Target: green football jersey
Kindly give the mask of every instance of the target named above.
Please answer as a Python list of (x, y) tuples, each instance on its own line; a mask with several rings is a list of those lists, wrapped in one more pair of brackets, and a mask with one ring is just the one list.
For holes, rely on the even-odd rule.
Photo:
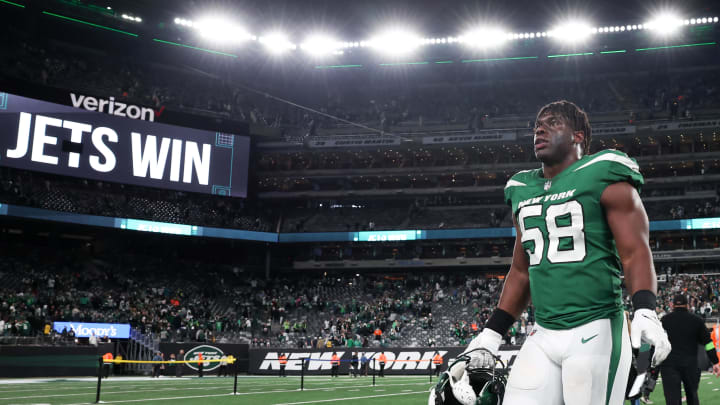
[(600, 201), (602, 193), (608, 185), (619, 182), (626, 182), (639, 189), (644, 181), (635, 160), (616, 150), (605, 150), (592, 155), (585, 156), (551, 179), (543, 178), (541, 169), (522, 171), (512, 176), (505, 186), (505, 200), (511, 207), (522, 236), (522, 244), (528, 258), (531, 299), (536, 311), (536, 321), (547, 329), (568, 329), (599, 319), (611, 317), (622, 310), (621, 265), (613, 236)]

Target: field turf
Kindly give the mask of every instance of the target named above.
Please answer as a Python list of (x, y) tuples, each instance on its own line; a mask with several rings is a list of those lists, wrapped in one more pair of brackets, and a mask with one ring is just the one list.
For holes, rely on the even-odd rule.
[[(385, 404), (400, 405), (411, 405), (426, 404), (430, 383), (427, 376), (394, 376), (376, 380), (376, 386), (372, 387), (372, 377), (351, 378), (346, 375), (333, 379), (326, 377), (305, 377), (305, 391), (299, 391), (300, 377), (291, 376), (286, 378), (243, 376), (238, 377), (238, 395), (232, 395), (233, 379), (210, 376), (201, 379), (192, 377), (177, 379), (168, 377), (157, 379), (142, 377), (123, 378), (113, 377), (102, 382), (101, 403), (125, 404), (167, 404), (177, 405), (210, 403), (219, 405), (232, 404), (245, 405), (288, 404), (322, 404), (341, 403), (345, 405)], [(92, 378), (49, 379), (30, 379), (0, 380), (0, 404), (89, 404), (95, 402), (96, 380)], [(702, 404), (720, 404), (720, 380), (703, 373), (700, 388), (700, 398)], [(651, 399), (658, 405), (664, 404), (661, 381)]]

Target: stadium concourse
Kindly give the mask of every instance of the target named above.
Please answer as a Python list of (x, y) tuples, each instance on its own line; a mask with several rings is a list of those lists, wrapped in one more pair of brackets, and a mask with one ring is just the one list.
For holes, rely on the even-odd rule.
[[(242, 6), (194, 1), (160, 5), (136, 1), (0, 0), (4, 41), (0, 42), (0, 351), (0, 404), (171, 403), (316, 404), (424, 404), (438, 380), (434, 367), (444, 371), (479, 333), (496, 330), (492, 318), (512, 262), (517, 232), (503, 191), (515, 173), (540, 167), (532, 135), (538, 110), (548, 103), (566, 98), (587, 112), (592, 129), (591, 154), (614, 148), (634, 159), (645, 182), (638, 190), (649, 219), (649, 243), (657, 278), (656, 314), (661, 318), (672, 311), (676, 294), (687, 295), (689, 312), (720, 328), (720, 2), (689, 0), (672, 8), (650, 9), (610, 0), (575, 10), (532, 2), (488, 2), (485, 11), (425, 0), (398, 9), (388, 3), (249, 1)], [(500, 360), (512, 368), (518, 352), (544, 319), (540, 302), (520, 312), (501, 339), (493, 375)], [(719, 384), (701, 361), (700, 400), (720, 404)], [(633, 314), (632, 287), (622, 279), (622, 306)], [(647, 400), (663, 404), (662, 378)], [(575, 219), (556, 216), (555, 228), (572, 227)], [(313, 25), (319, 21), (338, 37), (321, 35)], [(545, 198), (570, 198), (574, 189)]]

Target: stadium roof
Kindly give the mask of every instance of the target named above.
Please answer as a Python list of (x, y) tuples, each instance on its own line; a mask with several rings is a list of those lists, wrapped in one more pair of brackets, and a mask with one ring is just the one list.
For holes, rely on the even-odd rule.
[(652, 0), (640, 1), (607, 0), (602, 2), (587, 0), (573, 2), (566, 0), (495, 0), (473, 1), (447, 0), (405, 0), (401, 1), (375, 0), (352, 1), (342, 0), (245, 0), (238, 1), (220, 0), (190, 0), (167, 2), (150, 2), (139, 0), (101, 0), (90, 3), (117, 7), (119, 11), (136, 13), (145, 19), (170, 21), (175, 17), (196, 18), (203, 14), (221, 13), (231, 18), (237, 18), (252, 28), (272, 26), (281, 29), (291, 35), (300, 35), (314, 29), (321, 28), (333, 30), (344, 36), (353, 37), (366, 35), (391, 22), (399, 22), (417, 27), (427, 35), (440, 34), (452, 34), (463, 26), (488, 21), (499, 22), (516, 30), (539, 31), (555, 24), (557, 20), (571, 17), (591, 19), (599, 25), (618, 24), (630, 24), (645, 20), (654, 13), (670, 9), (689, 16), (704, 15), (717, 15), (720, 11), (720, 2), (709, 0), (687, 0), (676, 2)]

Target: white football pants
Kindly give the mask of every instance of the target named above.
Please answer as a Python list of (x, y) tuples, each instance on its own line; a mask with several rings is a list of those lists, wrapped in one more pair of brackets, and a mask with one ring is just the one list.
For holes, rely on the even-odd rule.
[(619, 313), (616, 317), (609, 319), (600, 319), (569, 330), (552, 330), (536, 325), (519, 352), (510, 372), (503, 405), (623, 405), (625, 393), (632, 358), (630, 341), (627, 322), (623, 314)]

